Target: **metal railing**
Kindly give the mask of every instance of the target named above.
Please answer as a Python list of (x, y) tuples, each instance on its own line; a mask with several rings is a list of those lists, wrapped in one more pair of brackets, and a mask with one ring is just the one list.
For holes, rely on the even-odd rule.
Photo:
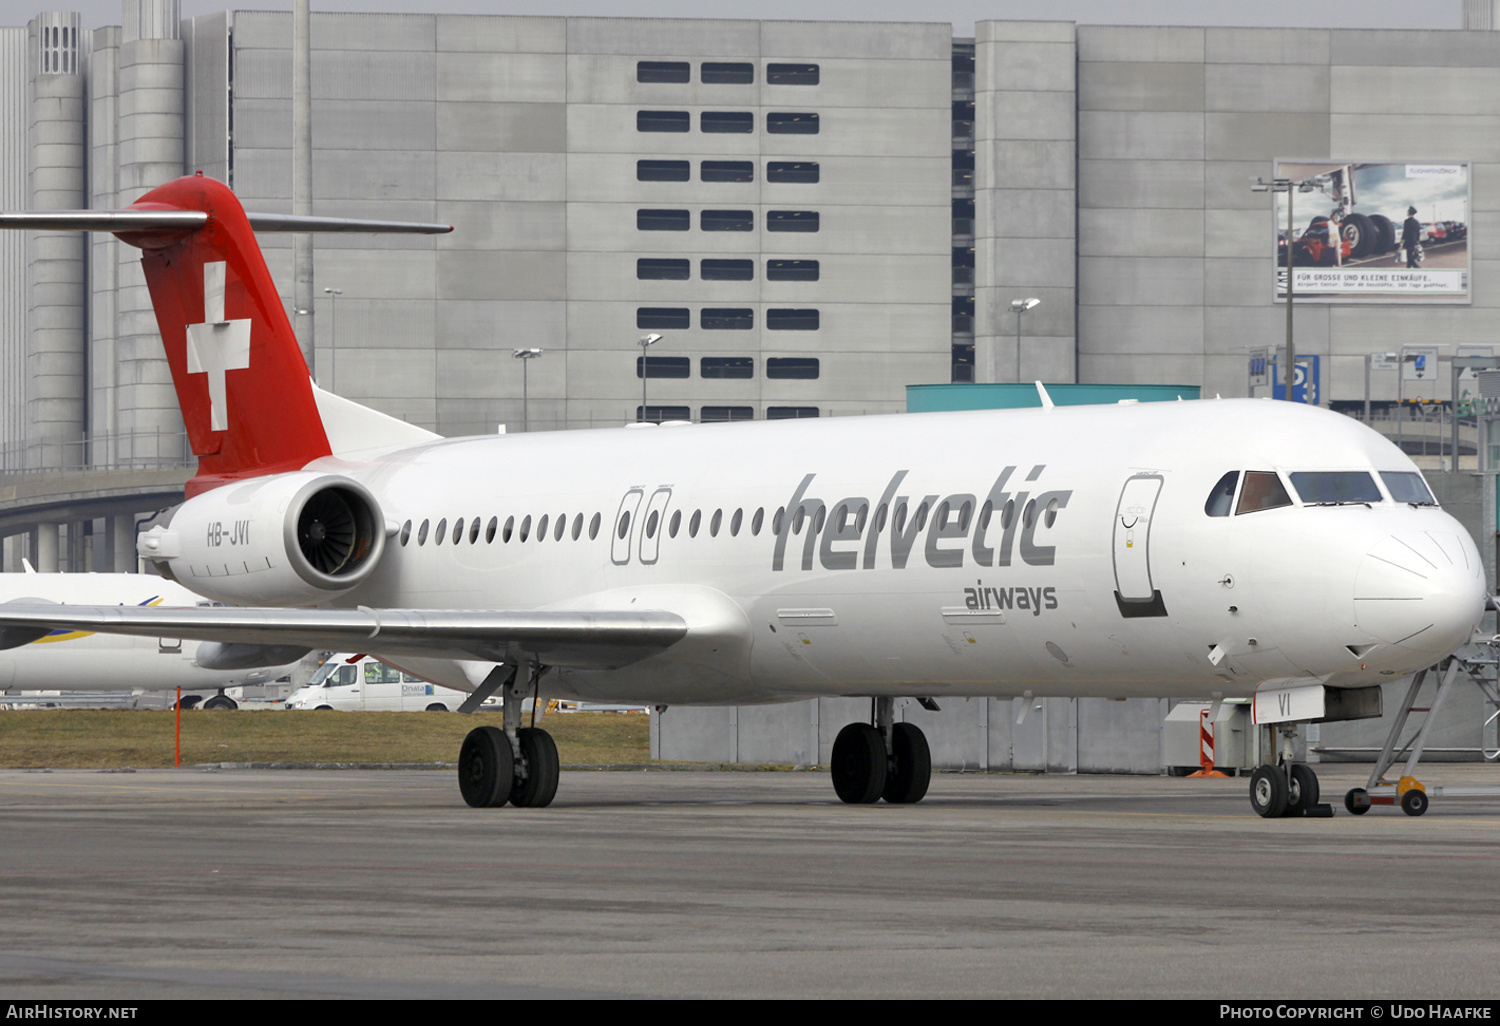
[(117, 432), (103, 433), (72, 440), (22, 442), (0, 447), (0, 473), (36, 473), (95, 470), (142, 469), (165, 469), (194, 466), (195, 462), (185, 430), (157, 430), (148, 432)]

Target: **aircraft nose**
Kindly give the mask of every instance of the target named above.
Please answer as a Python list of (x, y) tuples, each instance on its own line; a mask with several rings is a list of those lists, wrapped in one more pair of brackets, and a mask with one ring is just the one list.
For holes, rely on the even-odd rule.
[(1378, 540), (1363, 558), (1356, 578), (1354, 600), (1356, 623), (1376, 638), (1409, 651), (1429, 656), (1435, 662), (1467, 642), (1483, 613), (1485, 598), (1484, 575), (1477, 550), (1466, 534), (1440, 530), (1398, 532)]

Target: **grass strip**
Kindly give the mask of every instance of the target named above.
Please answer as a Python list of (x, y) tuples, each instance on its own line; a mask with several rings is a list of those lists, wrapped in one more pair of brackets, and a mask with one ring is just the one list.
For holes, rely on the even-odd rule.
[[(455, 763), (464, 736), (477, 725), (503, 723), (500, 713), (479, 712), (467, 717), (449, 713), (355, 712), (271, 710), (261, 712), (188, 710), (181, 715), (182, 765), (210, 763)], [(151, 710), (87, 710), (53, 709), (0, 711), (0, 768), (157, 768), (173, 766), (175, 712)], [(553, 735), (563, 764), (590, 765), (644, 764), (649, 762), (649, 718), (642, 714), (570, 713), (549, 715), (540, 724)]]

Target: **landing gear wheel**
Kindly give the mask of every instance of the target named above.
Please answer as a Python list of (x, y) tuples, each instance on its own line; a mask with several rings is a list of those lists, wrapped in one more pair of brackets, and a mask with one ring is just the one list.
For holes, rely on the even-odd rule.
[(882, 796), (886, 802), (894, 804), (907, 804), (919, 802), (926, 794), (930, 782), (931, 770), (930, 748), (924, 734), (916, 725), (904, 722), (892, 724), (892, 766), (888, 772)]
[(1395, 248), (1395, 227), (1392, 221), (1382, 215), (1376, 214), (1369, 217), (1378, 234), (1376, 253), (1385, 254), (1392, 252)]
[(1424, 792), (1414, 788), (1405, 792), (1401, 797), (1400, 804), (1402, 811), (1409, 816), (1416, 817), (1423, 815), (1429, 807), (1429, 798)]
[(1276, 818), (1284, 815), (1288, 804), (1289, 789), (1285, 773), (1280, 767), (1263, 765), (1256, 768), (1251, 776), (1249, 792), (1251, 804), (1256, 813), (1263, 818)]
[(1344, 219), (1342, 225), (1343, 238), (1351, 245), (1350, 259), (1362, 258), (1376, 252), (1380, 236), (1379, 230), (1370, 218), (1360, 213), (1350, 213)]
[(1294, 764), (1290, 771), (1291, 781), (1286, 815), (1308, 815), (1319, 805), (1320, 789), (1316, 774), (1306, 764)]
[(487, 725), (472, 730), (465, 739), (461, 747), (458, 766), (459, 786), (464, 799), (469, 806), (479, 808), (502, 806), (508, 801), (512, 790), (514, 777), (514, 757), (510, 742), (501, 729)]
[(548, 806), (555, 796), (559, 777), (559, 760), (556, 746), (549, 733), (539, 728), (520, 728), (517, 733), (521, 754), (526, 766), (526, 777), (515, 782), (509, 798), (512, 805), (519, 807), (539, 808)]
[(202, 708), (206, 710), (226, 710), (230, 711), (239, 709), (237, 703), (233, 700), (223, 695), (216, 695), (203, 702)]
[(1364, 814), (1369, 811), (1371, 804), (1366, 791), (1360, 788), (1355, 788), (1346, 793), (1344, 800), (1345, 807), (1350, 814), (1358, 816)]
[(884, 741), (877, 729), (868, 723), (852, 723), (840, 730), (833, 747), (830, 768), (834, 789), (841, 801), (851, 804), (869, 804), (879, 800), (886, 785), (887, 761)]

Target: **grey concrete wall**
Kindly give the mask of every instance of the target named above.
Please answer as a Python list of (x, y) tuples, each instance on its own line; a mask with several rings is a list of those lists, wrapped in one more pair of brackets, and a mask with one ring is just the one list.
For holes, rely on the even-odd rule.
[[(492, 431), (500, 421), (520, 427), (522, 373), (510, 350), (535, 344), (549, 353), (528, 368), (532, 427), (608, 425), (634, 418), (640, 395), (635, 369), (638, 306), (687, 307), (693, 327), (671, 332), (656, 352), (691, 358), (691, 378), (649, 382), (651, 405), (749, 405), (759, 417), (772, 405), (816, 406), (825, 414), (899, 411), (908, 380), (946, 380), (949, 366), (949, 33), (946, 26), (444, 16), (315, 15), (314, 20), (314, 190), (319, 213), (447, 220), (459, 230), (439, 239), (326, 238), (317, 247), (319, 379), (326, 387), (449, 434)], [(234, 186), (247, 203), (277, 209), (289, 196), (289, 15), (240, 12), (235, 19)], [(635, 214), (643, 206), (690, 209), (695, 223), (687, 233), (641, 232)], [(765, 358), (813, 354), (822, 361), (817, 381), (766, 380)], [(666, 135), (637, 131), (636, 111), (679, 108), (693, 114), (693, 131)], [(702, 380), (701, 355), (750, 355), (757, 367), (751, 380)], [(698, 65), (721, 57), (750, 62), (757, 68), (751, 85), (703, 84)], [(767, 84), (764, 64), (778, 60), (818, 62), (821, 82), (810, 87)], [(811, 159), (822, 166), (818, 184), (766, 183), (765, 163), (773, 159)], [(638, 281), (637, 258), (681, 255), (693, 263), (688, 281)], [(723, 256), (750, 258), (757, 268), (751, 282), (702, 281), (698, 261)], [(820, 113), (819, 134), (788, 136), (764, 131), (767, 112), (806, 109)], [(765, 260), (774, 257), (818, 259), (818, 282), (765, 282)], [(690, 62), (693, 82), (637, 83), (636, 63), (664, 57)], [(702, 209), (750, 209), (756, 222), (751, 232), (703, 232), (696, 223)], [(693, 164), (689, 182), (638, 182), (635, 161), (675, 157)], [(695, 120), (705, 110), (750, 111), (755, 132), (704, 135)], [(699, 181), (703, 159), (749, 159), (756, 179), (744, 184)], [(808, 208), (821, 214), (818, 233), (770, 233), (765, 212)], [(752, 330), (703, 330), (698, 311), (720, 305), (754, 310)], [(766, 309), (818, 308), (817, 331), (767, 331)], [(268, 240), (273, 273), (285, 262)]]
[[(976, 381), (1037, 380), (1069, 382), (1075, 379), (1077, 149), (1076, 40), (1072, 22), (984, 22), (976, 24), (975, 251)], [(1041, 306), (1021, 316), (1018, 371), (1018, 323), (1010, 302), (1031, 297), (1042, 299)]]
[[(1494, 344), (1500, 297), (1488, 284), (1500, 243), (1484, 230), (1495, 206), (1494, 100), (1500, 37), (1494, 33), (1408, 32), (1079, 26), (1078, 36), (1078, 213), (1079, 340), (1082, 380), (1200, 383), (1205, 394), (1244, 395), (1248, 351), (1285, 342), (1285, 308), (1272, 301), (1273, 228), (1269, 194), (1249, 192), (1250, 178), (1271, 176), (1275, 158), (1382, 160), (1471, 160), (1472, 164), (1472, 305), (1298, 303), (1295, 328), (1298, 351), (1322, 357), (1324, 401), (1363, 399), (1365, 353), (1390, 350), (1417, 338), (1442, 345), (1450, 355), (1459, 343)], [(1371, 388), (1376, 399), (1396, 398), (1395, 375), (1376, 375)], [(1321, 196), (1298, 197), (1298, 221), (1316, 212)]]
[[(1161, 724), (1169, 704), (1159, 700), (1035, 699), (1022, 715), (1023, 699), (943, 699), (939, 713), (924, 710), (912, 699), (897, 702), (897, 720), (917, 724), (928, 738), (934, 766), (945, 770), (1067, 772), (1161, 773)], [(651, 757), (665, 760), (750, 764), (827, 765), (837, 733), (848, 723), (870, 721), (871, 705), (869, 699), (831, 698), (767, 706), (707, 707), (671, 707), (652, 718)]]

